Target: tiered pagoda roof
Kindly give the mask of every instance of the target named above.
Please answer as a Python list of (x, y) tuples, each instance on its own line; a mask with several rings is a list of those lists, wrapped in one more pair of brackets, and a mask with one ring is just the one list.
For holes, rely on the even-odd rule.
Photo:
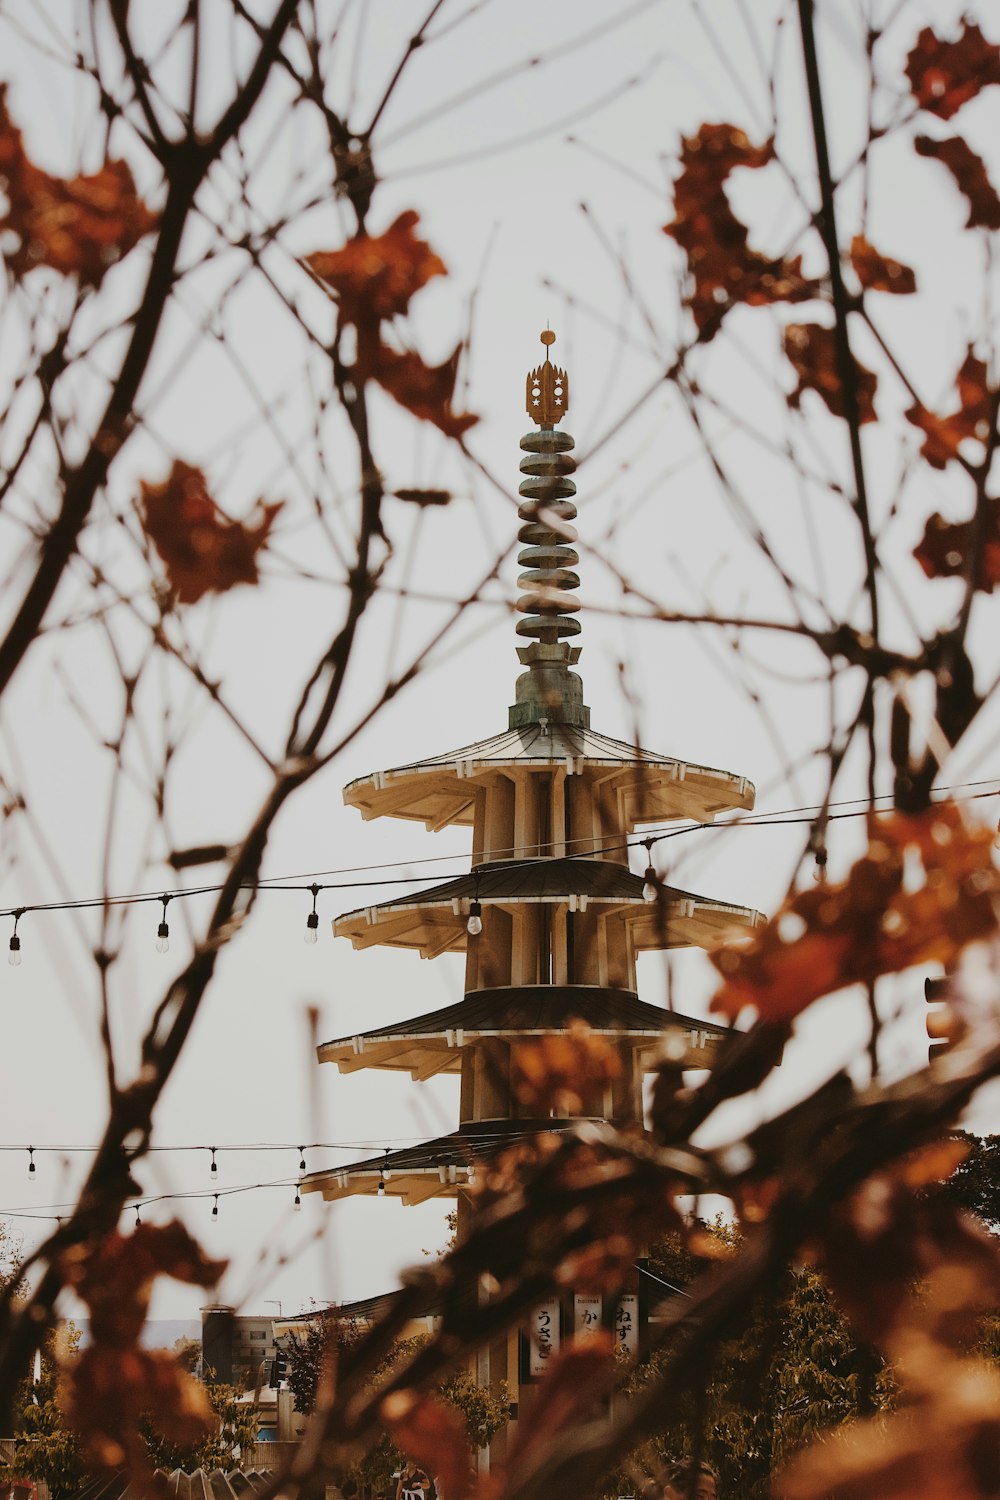
[[(465, 998), (441, 1009), (326, 1042), (317, 1054), (346, 1073), (369, 1067), (407, 1071), (415, 1080), (452, 1072), (462, 1076), (459, 1129), (432, 1141), (307, 1175), (300, 1188), (334, 1200), (364, 1192), (415, 1203), (437, 1196), (460, 1198), (477, 1161), (526, 1135), (563, 1130), (587, 1117), (642, 1125), (642, 1079), (665, 1055), (687, 1068), (709, 1066), (727, 1028), (647, 1004), (636, 993), (636, 957), (643, 952), (716, 945), (759, 924), (759, 912), (662, 883), (650, 867), (642, 878), (628, 867), (637, 827), (679, 820), (710, 823), (721, 812), (752, 808), (755, 790), (747, 778), (643, 749), (593, 730), (578, 674), (576, 572), (573, 438), (556, 430), (568, 406), (568, 379), (547, 360), (528, 377), (527, 409), (540, 428), (522, 438), (520, 623), (522, 667), (507, 730), (481, 741), (356, 779), (344, 791), (345, 802), (368, 818), (390, 816), (421, 821), (431, 832), (452, 825), (471, 827), (473, 850), (468, 873), (341, 915), (332, 926), (360, 950), (378, 944), (413, 949), (427, 959), (449, 951), (466, 955)], [(562, 1032), (576, 1020), (607, 1038), (618, 1059), (615, 1080), (586, 1094), (577, 1121), (522, 1117), (513, 1083), (517, 1048), (533, 1037)]]
[(651, 752), (584, 726), (553, 720), (520, 725), (462, 748), (356, 779), (344, 789), (344, 802), (358, 809), (366, 820), (387, 815), (424, 822), (429, 831), (474, 824), (479, 780), (497, 772), (562, 767), (568, 775), (581, 774), (586, 766), (620, 772), (619, 780), (627, 789), (626, 822), (630, 832), (639, 825), (685, 817), (706, 824), (721, 812), (752, 808), (756, 791), (746, 777)]
[(333, 923), (336, 935), (349, 937), (357, 950), (378, 944), (418, 949), (427, 959), (446, 951), (465, 951), (470, 941), (467, 926), (471, 903), (510, 909), (525, 904), (565, 905), (571, 912), (598, 906), (627, 924), (634, 948), (641, 951), (693, 946), (710, 947), (725, 939), (735, 926), (753, 927), (761, 918), (753, 909), (713, 901), (663, 884), (660, 899), (651, 906), (643, 896), (644, 881), (623, 866), (591, 858), (552, 858), (490, 862), (441, 884), (345, 914)]

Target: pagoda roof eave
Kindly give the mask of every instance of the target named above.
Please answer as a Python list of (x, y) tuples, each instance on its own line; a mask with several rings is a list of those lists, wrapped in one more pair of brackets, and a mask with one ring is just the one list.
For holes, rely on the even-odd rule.
[(563, 1031), (573, 1020), (583, 1021), (595, 1034), (622, 1037), (632, 1042), (650, 1068), (654, 1066), (668, 1035), (685, 1038), (684, 1065), (692, 1068), (709, 1066), (718, 1044), (730, 1031), (716, 1022), (695, 1019), (639, 1000), (634, 991), (582, 985), (562, 986), (540, 985), (499, 988), (469, 992), (463, 1000), (432, 1012), (326, 1042), (317, 1048), (319, 1062), (333, 1062), (345, 1073), (369, 1067), (411, 1072), (418, 1079), (460, 1070), (463, 1048), (490, 1037), (525, 1039)]
[(467, 1186), (476, 1163), (494, 1156), (505, 1147), (540, 1134), (561, 1133), (585, 1123), (588, 1117), (505, 1120), (469, 1123), (447, 1136), (338, 1167), (314, 1171), (299, 1179), (300, 1193), (320, 1192), (326, 1202), (354, 1196), (378, 1193), (380, 1183), (384, 1191), (379, 1196), (401, 1198), (408, 1206), (435, 1197), (455, 1197), (462, 1187)]
[(365, 819), (390, 815), (423, 822), (431, 832), (449, 825), (472, 825), (477, 795), (495, 772), (531, 771), (563, 766), (569, 774), (579, 774), (587, 767), (603, 767), (609, 771), (638, 772), (627, 810), (630, 826), (681, 818), (710, 823), (719, 812), (753, 808), (756, 788), (745, 776), (652, 752), (585, 727), (559, 722), (521, 726), (449, 752), (357, 778), (343, 790), (344, 802), (359, 809)]
[(650, 904), (643, 899), (644, 881), (620, 864), (588, 858), (546, 858), (523, 861), (503, 861), (481, 866), (469, 873), (379, 905), (356, 909), (333, 920), (333, 933), (350, 939), (356, 948), (384, 945), (418, 949), (426, 957), (467, 948), (466, 924), (471, 902), (513, 910), (524, 904), (566, 904), (571, 911), (585, 912), (590, 904), (602, 906), (607, 917), (618, 916), (630, 926), (633, 945), (640, 951), (689, 946), (710, 948), (763, 922), (763, 916), (752, 909), (713, 900), (674, 887), (660, 886), (660, 899)]

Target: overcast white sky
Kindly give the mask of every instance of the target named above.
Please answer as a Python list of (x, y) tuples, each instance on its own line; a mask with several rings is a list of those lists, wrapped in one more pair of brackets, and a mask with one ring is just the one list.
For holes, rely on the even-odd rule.
[[(444, 357), (473, 317), (467, 405), (482, 416), (468, 443), (502, 491), (386, 399), (374, 398), (374, 448), (392, 485), (451, 483), (457, 501), (416, 520), (396, 502), (386, 512), (396, 554), (388, 581), (446, 599), (466, 589), (513, 540), (525, 372), (539, 358), (538, 331), (550, 321), (573, 385), (569, 428), (585, 461), (578, 479), (585, 611), (581, 668), (596, 727), (667, 753), (750, 776), (764, 811), (812, 804), (822, 787), (822, 768), (808, 758), (827, 738), (825, 688), (806, 681), (818, 664), (803, 646), (754, 636), (738, 654), (721, 634), (619, 619), (621, 592), (600, 554), (662, 604), (788, 618), (787, 598), (741, 532), (673, 390), (659, 390), (626, 425), (619, 420), (662, 370), (678, 328), (676, 247), (665, 237), (679, 137), (705, 120), (731, 119), (764, 140), (770, 109), (760, 67), (786, 5), (668, 1), (612, 7), (595, 0), (495, 0), (449, 31), (470, 6), (448, 0), (438, 20), (442, 38), (418, 52), (383, 120), (373, 231), (410, 207), (451, 270), (416, 299), (411, 335), (427, 359)], [(305, 893), (267, 893), (230, 949), (156, 1120), (157, 1146), (287, 1143), (288, 1150), (221, 1154), (215, 1183), (207, 1154), (156, 1154), (140, 1168), (149, 1195), (284, 1181), (286, 1185), (222, 1198), (215, 1224), (210, 1196), (176, 1206), (210, 1249), (233, 1260), (221, 1294), (254, 1310), (376, 1294), (444, 1235), (445, 1202), (414, 1209), (372, 1199), (290, 1213), (300, 1141), (341, 1142), (343, 1150), (308, 1153), (309, 1169), (450, 1129), (457, 1121), (457, 1084), (318, 1068), (308, 1049), (306, 1007), (318, 1006), (320, 1040), (444, 1004), (462, 994), (461, 960), (352, 949), (329, 935), (329, 918), (372, 899), (366, 888), (324, 892), (320, 943), (304, 946)], [(287, 706), (344, 606), (332, 557), (317, 555), (293, 502), (314, 484), (329, 497), (352, 488), (355, 462), (346, 431), (328, 419), (321, 453), (312, 438), (316, 365), (258, 277), (223, 298), (225, 264), (184, 286), (142, 395), (147, 426), (114, 469), (109, 503), (126, 506), (139, 477), (161, 478), (174, 454), (205, 466), (224, 506), (239, 514), (259, 495), (292, 500), (266, 585), (195, 606), (185, 625), (240, 712), (269, 747), (279, 745)], [(504, 728), (517, 667), (511, 605), (517, 569), (511, 554), (488, 602), (471, 609), (430, 666), (287, 808), (268, 847), (267, 875), (307, 876), (378, 864), (432, 878), (461, 869), (469, 836), (362, 819), (341, 804), (341, 785), (365, 772), (460, 746)], [(24, 666), (0, 720), (0, 763), (25, 790), (33, 821), (18, 834), (0, 897), (7, 906), (98, 894), (112, 769), (96, 740), (113, 730), (118, 698), (99, 629), (49, 636)], [(87, 1146), (100, 1131), (104, 1093), (88, 920), (56, 912), (23, 919), (23, 967), (0, 971), (6, 1042), (0, 1144)], [(727, 466), (788, 569), (838, 609), (854, 610), (861, 555), (849, 516), (819, 487), (800, 486), (780, 455), (788, 416), (772, 384), (781, 324), (808, 310), (736, 311), (727, 336), (700, 356), (699, 380), (726, 410), (706, 417)], [(957, 242), (963, 203), (904, 142), (888, 147), (872, 180), (871, 239), (918, 269), (921, 303), (886, 298), (878, 314), (932, 402), (941, 402), (982, 315), (979, 247)], [(0, 4), (0, 74), (33, 153), (53, 171), (95, 164), (87, 101), (54, 56), (84, 14), (79, 4)], [(151, 743), (160, 743), (165, 701), (187, 729), (167, 807), (176, 846), (235, 838), (264, 785), (250, 753), (177, 673), (166, 672), (144, 708)], [(801, 830), (764, 829), (675, 840), (670, 876), (707, 895), (768, 910), (780, 899), (801, 844)], [(445, 616), (447, 605), (386, 595), (367, 618), (335, 730), (344, 733)], [(347, 7), (332, 93), (366, 118), (423, 7), (375, 0)], [(154, 952), (157, 906), (132, 909), (115, 992), (115, 1029), (125, 1058), (184, 948), (182, 906), (173, 904), (171, 953)], [(263, 220), (325, 168), (316, 138), (289, 116), (277, 89), (248, 137)], [(961, 510), (963, 494), (928, 473), (909, 487), (885, 543), (903, 598), (889, 604), (889, 633), (906, 642), (905, 602), (946, 612), (956, 601), (950, 584), (926, 585), (909, 554), (931, 509)], [(737, 1129), (859, 1050), (863, 1007), (848, 996), (806, 1021), (769, 1096), (718, 1127)], [(864, 140), (864, 80), (856, 65), (858, 17), (848, 0), (820, 4), (824, 81), (839, 163)], [(25, 1151), (0, 1151), (0, 1214), (47, 1213), (71, 1196), (84, 1156), (40, 1153), (32, 1181)], [(777, 165), (733, 181), (732, 198), (757, 243), (784, 250), (805, 219)], [(159, 890), (165, 877), (143, 799), (127, 790), (112, 853), (114, 890)], [(795, 173), (812, 169), (792, 13), (779, 31), (780, 150)], [(879, 427), (865, 433), (876, 512), (883, 522), (896, 495), (904, 392), (883, 379)], [(330, 202), (294, 222), (272, 252), (277, 275), (294, 284), (296, 255), (342, 244), (347, 218)], [(809, 397), (795, 433), (817, 473), (846, 473), (846, 434)], [(910, 1009), (891, 1042), (894, 1067), (920, 1060), (919, 977), (888, 985), (884, 1005)], [(959, 5), (911, 3), (883, 45), (889, 77), (925, 22), (943, 25)], [(949, 780), (1000, 779), (995, 719), (957, 759)], [(676, 960), (675, 1004), (704, 1014), (712, 972), (697, 953)], [(969, 106), (960, 123), (1000, 175), (987, 98)], [(170, 1285), (156, 1299), (158, 1317), (196, 1314), (198, 1293)], [(651, 957), (639, 965), (644, 999), (663, 998), (663, 967)], [(229, 74), (223, 27), (205, 89), (223, 94)], [(125, 131), (113, 145), (148, 183), (151, 164)], [(845, 821), (834, 838), (832, 868), (850, 859), (858, 828)], [(192, 338), (215, 299), (225, 344)], [(258, 398), (278, 410), (285, 447), (253, 417)], [(318, 326), (330, 313), (302, 278), (296, 293)], [(988, 677), (996, 633), (984, 604), (979, 629)], [(126, 567), (114, 536), (90, 553)], [(84, 596), (72, 581), (58, 601), (66, 613)], [(807, 271), (822, 268), (817, 242), (804, 241)], [(42, 1221), (12, 1219), (31, 1246)], [(618, 257), (628, 265), (640, 299), (623, 288)], [(849, 763), (840, 796), (863, 790)], [(137, 270), (116, 268), (124, 302)], [(205, 201), (233, 187), (217, 172)], [(214, 23), (229, 6), (207, 0)]]

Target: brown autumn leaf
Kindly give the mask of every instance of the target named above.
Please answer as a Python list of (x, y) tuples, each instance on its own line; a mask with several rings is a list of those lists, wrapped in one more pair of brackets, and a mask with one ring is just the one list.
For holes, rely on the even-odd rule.
[(993, 230), (1000, 229), (1000, 198), (989, 179), (984, 161), (968, 145), (962, 137), (952, 137), (941, 140), (923, 135), (915, 137), (914, 146), (919, 155), (941, 161), (951, 173), (960, 191), (969, 202), (969, 214), (965, 227)]
[(565, 1116), (584, 1113), (587, 1098), (604, 1089), (621, 1074), (621, 1061), (606, 1038), (593, 1034), (589, 1026), (579, 1021), (572, 1021), (564, 1032), (551, 1034), (515, 1047), (513, 1056), (512, 1085), (519, 1102), (542, 1117), (552, 1112)]
[(472, 1488), (472, 1474), (465, 1423), (456, 1408), (436, 1398), (423, 1396), (412, 1390), (401, 1390), (389, 1394), (382, 1403), (381, 1413), (394, 1440), (406, 1455), (436, 1480), (442, 1494), (449, 1500), (464, 1500)]
[[(935, 578), (964, 575), (969, 550), (974, 544), (974, 521), (950, 522), (936, 512), (928, 519), (924, 535), (914, 552), (914, 556), (928, 577)], [(978, 557), (974, 578), (975, 588), (983, 592), (990, 592), (1000, 584), (1000, 501), (994, 498), (986, 501), (985, 524), (977, 549)]]
[(748, 228), (733, 213), (724, 188), (730, 173), (738, 168), (760, 169), (775, 158), (773, 140), (755, 147), (742, 130), (730, 124), (704, 124), (696, 135), (683, 139), (680, 156), (682, 170), (674, 185), (675, 218), (663, 228), (685, 250), (694, 287), (689, 303), (697, 326), (706, 338), (713, 337), (729, 304), (767, 305), (782, 301), (797, 302), (818, 296), (819, 284), (803, 275), (800, 255), (792, 259), (772, 258), (750, 248)]
[(961, 444), (971, 438), (984, 445), (989, 441), (991, 417), (996, 393), (989, 387), (986, 363), (974, 355), (971, 345), (955, 379), (959, 404), (955, 411), (941, 418), (917, 402), (905, 412), (907, 420), (924, 431), (925, 439), (921, 446), (921, 454), (932, 467), (943, 470), (949, 461), (959, 456)]
[(89, 1307), (92, 1344), (64, 1371), (60, 1398), (69, 1421), (83, 1440), (89, 1462), (104, 1471), (124, 1467), (142, 1481), (149, 1477), (148, 1457), (137, 1425), (143, 1412), (153, 1412), (158, 1430), (171, 1441), (190, 1446), (209, 1434), (215, 1419), (205, 1391), (167, 1353), (142, 1350), (138, 1345), (156, 1278), (162, 1274), (204, 1288), (216, 1284), (227, 1262), (210, 1260), (180, 1223), (162, 1226), (140, 1225), (128, 1238), (115, 1231), (96, 1242), (75, 1246), (63, 1254), (61, 1265), (66, 1282)]
[(851, 260), (853, 268), (862, 286), (867, 289), (902, 295), (911, 294), (916, 291), (915, 273), (910, 267), (891, 258), (881, 255), (863, 235), (853, 237), (851, 248)]
[[(993, 830), (967, 825), (955, 804), (941, 803), (916, 816), (897, 813), (869, 820), (869, 847), (842, 883), (793, 892), (776, 916), (739, 945), (728, 946), (710, 955), (724, 979), (712, 1002), (713, 1009), (734, 1019), (745, 1006), (753, 1006), (768, 1021), (792, 1019), (822, 995), (924, 962), (951, 963), (966, 944), (996, 932), (995, 896), (1000, 890), (1000, 879), (992, 861)], [(909, 860), (906, 886), (903, 881), (904, 858)]]
[(249, 521), (231, 520), (209, 495), (203, 471), (176, 459), (166, 480), (158, 485), (141, 481), (141, 502), (143, 525), (165, 565), (170, 585), (180, 604), (193, 604), (209, 592), (223, 592), (239, 583), (258, 582), (257, 554), (265, 547), (274, 519), (282, 508), (282, 502), (267, 504), (259, 501)]
[(76, 275), (82, 284), (97, 287), (108, 270), (159, 224), (159, 216), (148, 209), (138, 194), (130, 168), (123, 160), (107, 160), (98, 173), (65, 179), (53, 177), (32, 163), (25, 152), (22, 137), (6, 109), (6, 87), (0, 84), (0, 190), (8, 203), (0, 218), (0, 229), (6, 240), (3, 256), (14, 277), (23, 276), (38, 266), (47, 266), (65, 275)]
[(965, 19), (959, 38), (954, 41), (942, 41), (929, 26), (921, 30), (906, 63), (905, 72), (915, 99), (922, 108), (942, 119), (951, 119), (962, 106), (989, 85), (1000, 83), (1000, 48), (987, 41), (978, 25)]
[[(846, 413), (837, 360), (835, 328), (816, 324), (793, 324), (786, 325), (784, 332), (784, 349), (798, 377), (797, 385), (787, 398), (792, 408), (798, 408), (804, 390), (815, 390), (834, 416), (845, 417)], [(877, 420), (873, 402), (877, 386), (877, 376), (854, 358), (855, 385), (859, 422), (863, 424)]]
[(411, 297), (433, 277), (447, 274), (446, 266), (429, 245), (413, 233), (420, 216), (413, 210), (403, 212), (381, 236), (357, 235), (338, 251), (314, 253), (306, 257), (306, 262), (320, 279), (332, 287), (338, 295), (342, 320), (360, 326), (377, 325), (378, 320), (406, 313)]
[(431, 422), (448, 437), (459, 438), (479, 419), (475, 414), (453, 412), (452, 405), (461, 345), (439, 366), (427, 366), (415, 352), (397, 353), (383, 344), (359, 352), (358, 371), (362, 378), (372, 377), (401, 405), (417, 417)]

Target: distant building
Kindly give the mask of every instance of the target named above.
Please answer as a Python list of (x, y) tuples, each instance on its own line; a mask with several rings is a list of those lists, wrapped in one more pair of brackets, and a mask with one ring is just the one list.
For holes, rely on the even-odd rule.
[(202, 1307), (202, 1377), (210, 1384), (229, 1384), (243, 1388), (256, 1386), (259, 1375), (263, 1386), (268, 1385), (270, 1368), (277, 1352), (274, 1333), (274, 1319), (270, 1316), (237, 1314), (232, 1307), (222, 1304)]

